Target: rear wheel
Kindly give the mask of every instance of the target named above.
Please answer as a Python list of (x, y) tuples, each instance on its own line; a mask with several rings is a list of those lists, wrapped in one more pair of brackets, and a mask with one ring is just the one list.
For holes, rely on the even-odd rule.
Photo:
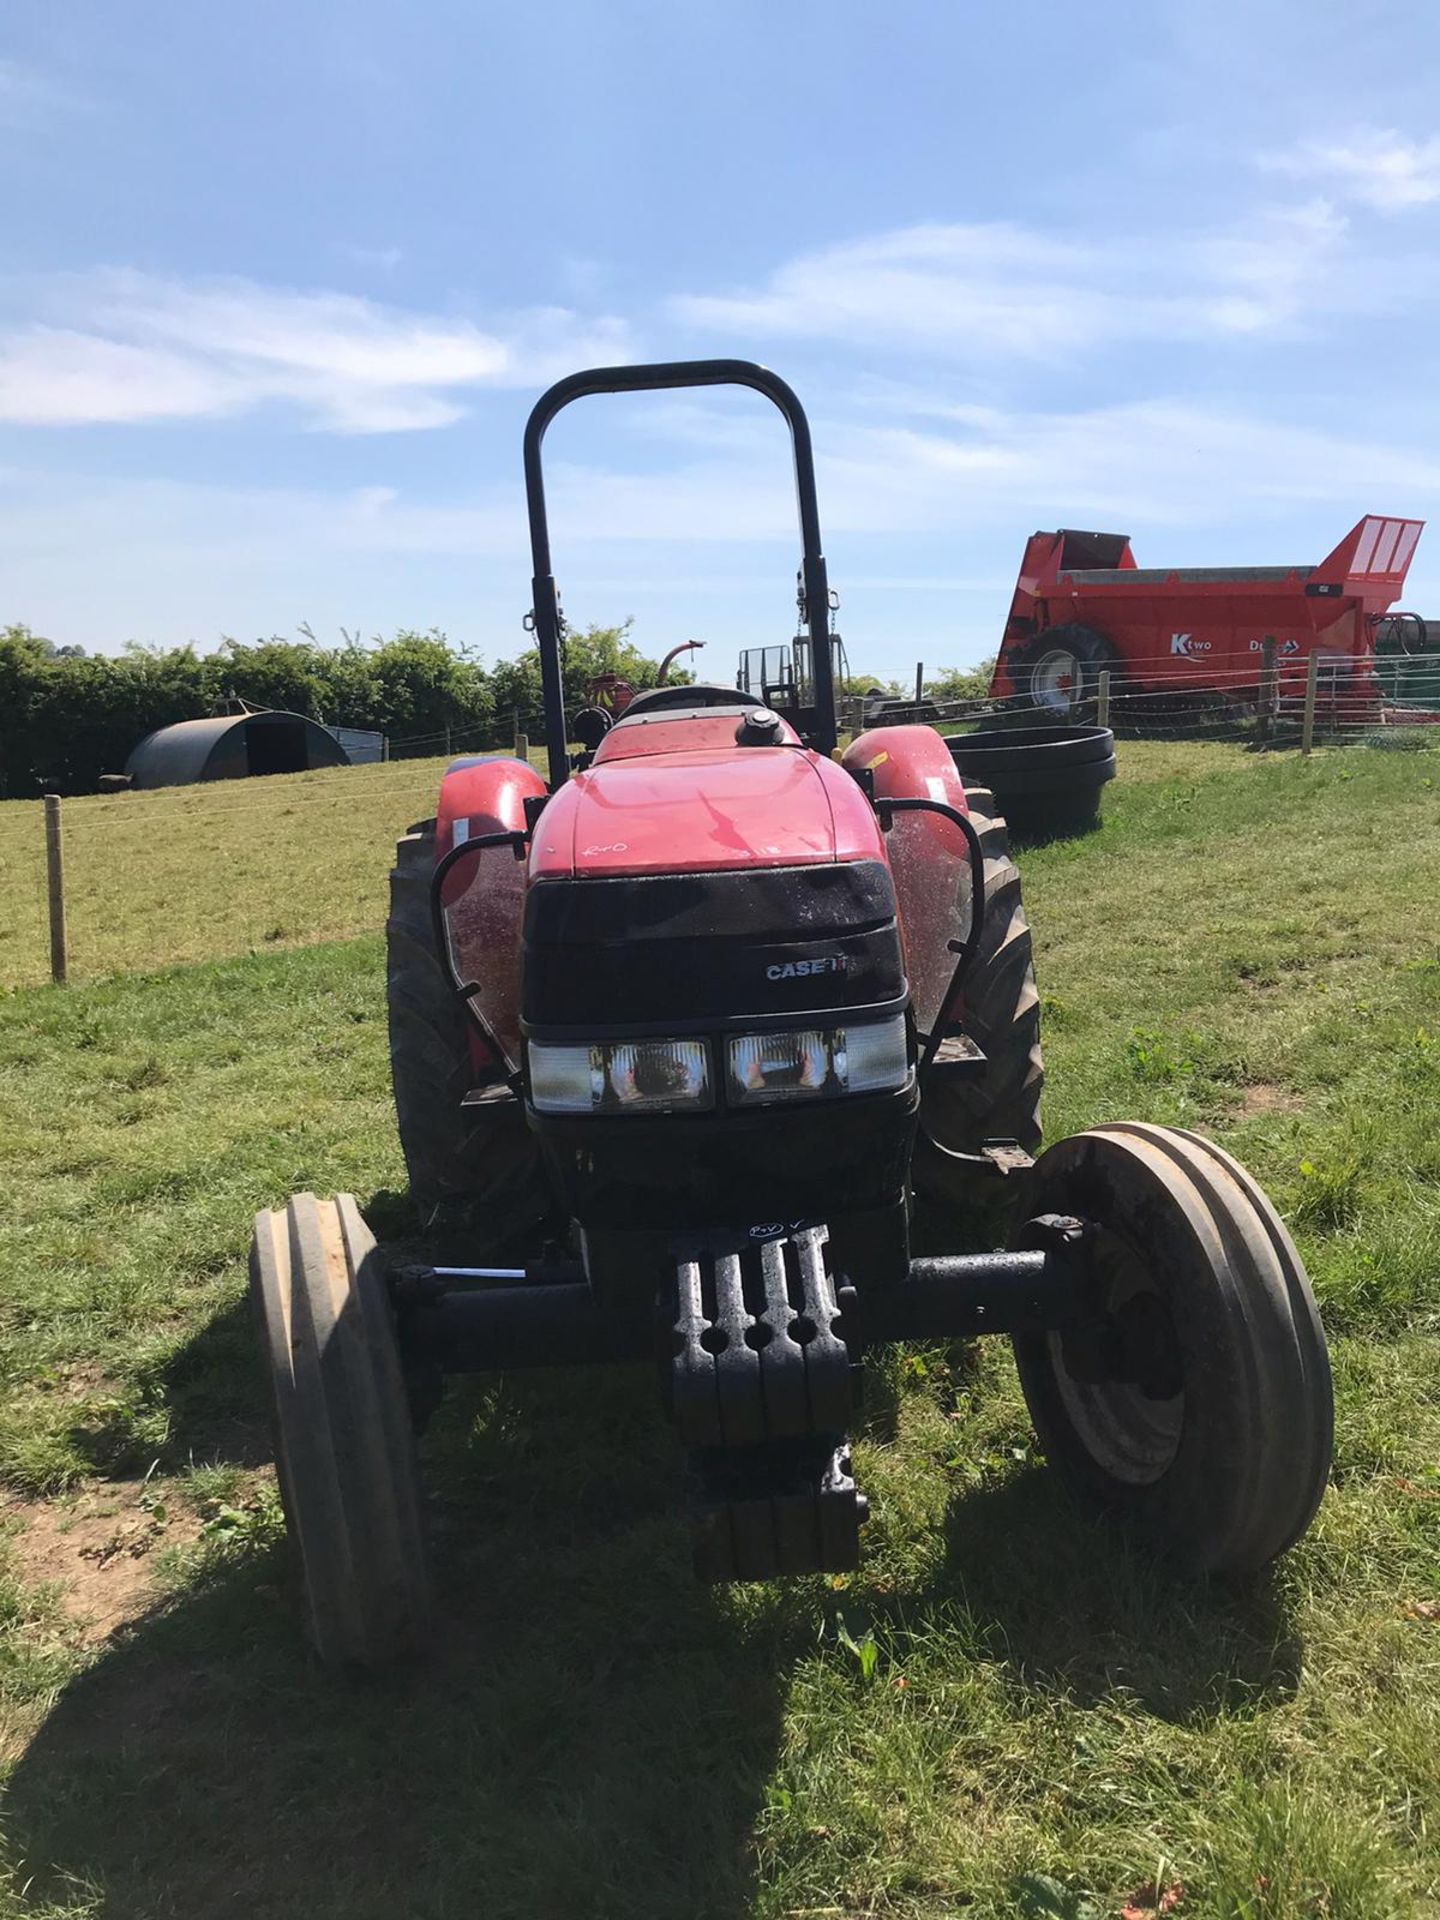
[(1112, 666), (1115, 651), (1103, 635), (1074, 622), (1050, 629), (1016, 649), (1007, 666), (1015, 688), (1036, 707), (1042, 707), (1058, 718), (1069, 718), (1097, 694), (1099, 672)]
[(412, 1195), (425, 1228), (450, 1215), (462, 1215), (488, 1247), (542, 1219), (548, 1203), (539, 1149), (517, 1101), (501, 1101), (474, 1108), (461, 1105), (477, 1078), (464, 1013), (436, 952), (429, 901), (435, 857), (435, 822), (424, 822), (399, 841), (390, 880), (390, 913), (387, 922), (387, 996), (392, 1077), (398, 1128)]
[(1030, 1175), (1029, 1213), (1076, 1216), (1084, 1223), (1097, 1316), (1062, 1332), (1019, 1335), (1014, 1342), (1019, 1373), (1035, 1428), (1048, 1459), (1074, 1483), (1113, 1508), (1164, 1549), (1200, 1571), (1243, 1572), (1265, 1565), (1298, 1539), (1313, 1518), (1328, 1476), (1333, 1440), (1332, 1388), (1325, 1341), (1303, 1264), (1274, 1207), (1241, 1165), (1213, 1144), (1183, 1130), (1125, 1122), (1073, 1136), (1050, 1147)]
[(939, 1202), (965, 1206), (976, 1198), (977, 1167), (961, 1156), (977, 1155), (988, 1140), (1014, 1140), (1029, 1154), (1038, 1151), (1041, 1139), (1039, 1108), (1044, 1076), (1040, 1042), (1040, 1008), (1033, 967), (1031, 933), (1022, 907), (1020, 874), (1010, 858), (1007, 826), (987, 788), (966, 788), (969, 813), (980, 837), (985, 866), (985, 920), (976, 960), (965, 984), (958, 1024), (986, 1055), (987, 1070), (982, 1079), (934, 1082), (924, 1094), (914, 1166), (918, 1186)]
[(420, 1653), (428, 1638), (430, 1604), (413, 1436), (389, 1304), (372, 1237), (351, 1195), (323, 1201), (301, 1193), (285, 1209), (259, 1213), (250, 1256), (250, 1282), (274, 1397), (277, 1469), (289, 1530), (300, 1560), (308, 1633), (322, 1661), (377, 1669)]

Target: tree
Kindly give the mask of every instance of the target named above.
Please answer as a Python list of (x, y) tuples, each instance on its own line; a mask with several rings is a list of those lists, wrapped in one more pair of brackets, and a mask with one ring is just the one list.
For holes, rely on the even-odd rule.
[[(638, 691), (656, 684), (660, 663), (643, 654), (629, 637), (634, 620), (628, 618), (618, 626), (591, 625), (582, 630), (572, 630), (565, 635), (563, 681), (567, 715), (588, 702), (590, 681), (612, 674), (627, 681)], [(539, 653), (533, 646), (515, 660), (497, 662), (490, 672), (495, 726), (503, 735), (518, 722), (519, 729), (535, 740), (544, 736), (544, 720)], [(694, 674), (674, 665), (667, 677), (667, 684), (689, 684)]]
[(954, 668), (942, 670), (936, 677), (923, 683), (926, 697), (938, 702), (944, 702), (973, 699), (985, 699), (988, 695), (996, 658), (993, 654), (973, 667), (960, 669)]

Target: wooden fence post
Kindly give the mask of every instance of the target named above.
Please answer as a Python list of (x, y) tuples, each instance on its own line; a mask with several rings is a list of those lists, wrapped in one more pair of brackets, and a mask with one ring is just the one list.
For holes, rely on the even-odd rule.
[(1101, 727), (1107, 727), (1109, 723), (1110, 689), (1111, 679), (1110, 669), (1102, 669), (1098, 674), (1097, 695), (1097, 724)]
[(68, 979), (68, 949), (64, 884), (61, 800), (58, 795), (46, 794), (43, 801), (45, 826), (51, 977), (54, 984), (65, 985)]
[(529, 761), (529, 736), (522, 732), (517, 732), (514, 739), (514, 757), (523, 761)]
[(1262, 657), (1260, 681), (1260, 704), (1259, 727), (1261, 738), (1268, 740), (1273, 737), (1278, 703), (1277, 649), (1274, 637), (1266, 635), (1261, 644)]
[(915, 702), (917, 709), (923, 704), (924, 696), (923, 685), (924, 667), (923, 663), (917, 663), (915, 678)]
[(1301, 756), (1309, 756), (1312, 750), (1315, 725), (1320, 657), (1318, 651), (1311, 651), (1308, 660), (1304, 703)]

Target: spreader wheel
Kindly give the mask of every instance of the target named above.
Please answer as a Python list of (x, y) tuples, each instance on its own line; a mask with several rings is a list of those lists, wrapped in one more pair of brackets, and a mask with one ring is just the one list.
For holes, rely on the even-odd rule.
[(1017, 689), (1033, 706), (1047, 709), (1058, 718), (1068, 718), (1096, 695), (1100, 671), (1112, 667), (1117, 655), (1106, 637), (1076, 622), (1049, 629), (1015, 649), (1009, 660), (1010, 678)]
[(258, 1214), (250, 1259), (250, 1284), (274, 1390), (277, 1465), (284, 1508), (301, 1565), (310, 1637), (322, 1661), (380, 1668), (423, 1650), (430, 1609), (413, 1436), (386, 1291), (374, 1256), (375, 1242), (350, 1195), (324, 1200), (300, 1193), (284, 1209)]
[(1029, 1177), (1028, 1213), (1076, 1216), (1089, 1227), (1088, 1268), (1100, 1316), (1070, 1329), (1015, 1337), (1017, 1365), (1035, 1428), (1048, 1458), (1071, 1479), (1118, 1510), (1177, 1558), (1202, 1571), (1239, 1572), (1264, 1566), (1299, 1538), (1312, 1520), (1328, 1477), (1333, 1439), (1332, 1387), (1324, 1336), (1303, 1264), (1274, 1207), (1231, 1156), (1193, 1133), (1157, 1126), (1122, 1122), (1064, 1139), (1047, 1150)]

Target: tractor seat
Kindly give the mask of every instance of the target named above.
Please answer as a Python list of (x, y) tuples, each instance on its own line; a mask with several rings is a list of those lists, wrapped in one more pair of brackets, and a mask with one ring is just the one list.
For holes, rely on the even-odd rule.
[(736, 688), (709, 684), (691, 684), (652, 688), (634, 696), (616, 723), (623, 726), (633, 718), (651, 718), (663, 713), (691, 712), (717, 708), (747, 711), (765, 705), (762, 700)]

